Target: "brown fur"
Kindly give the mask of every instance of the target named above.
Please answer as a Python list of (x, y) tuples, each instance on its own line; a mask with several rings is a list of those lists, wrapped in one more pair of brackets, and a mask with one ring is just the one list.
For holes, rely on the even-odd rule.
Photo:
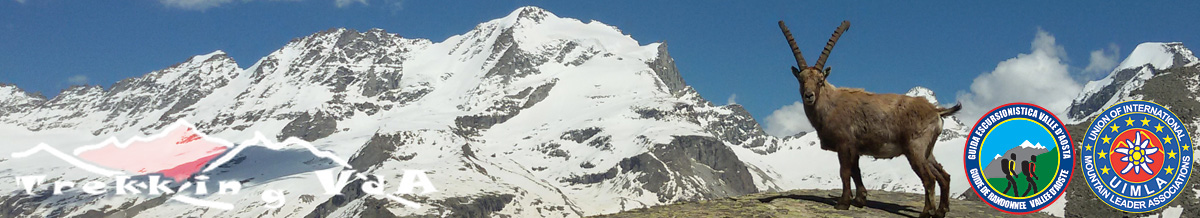
[[(821, 66), (803, 67), (803, 71), (792, 67), (793, 74), (801, 84), (801, 92), (807, 117), (815, 129), (823, 149), (838, 153), (844, 192), (838, 202), (837, 209), (847, 209), (852, 204), (859, 207), (865, 206), (867, 193), (862, 182), (859, 162), (860, 156), (871, 156), (877, 158), (892, 158), (904, 155), (920, 178), (925, 189), (926, 204), (921, 213), (922, 217), (944, 217), (948, 209), (949, 176), (932, 155), (933, 146), (942, 130), (942, 117), (949, 116), (961, 109), (961, 104), (951, 108), (940, 108), (923, 98), (894, 94), (876, 94), (860, 89), (837, 88), (826, 81), (830, 69), (821, 70)], [(818, 64), (822, 64), (841, 32), (848, 28), (848, 22), (844, 22), (827, 45)], [(939, 185), (941, 196), (938, 208), (933, 207), (934, 185)], [(850, 181), (856, 184), (857, 196), (851, 202)], [(793, 46), (798, 63), (803, 63), (802, 56)], [(781, 21), (780, 25), (786, 36), (791, 36)]]

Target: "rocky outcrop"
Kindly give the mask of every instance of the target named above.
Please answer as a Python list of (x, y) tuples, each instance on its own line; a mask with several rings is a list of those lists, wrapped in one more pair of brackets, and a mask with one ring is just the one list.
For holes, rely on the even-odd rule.
[(26, 92), (15, 85), (0, 83), (0, 114), (5, 114), (23, 111), (42, 103), (46, 101), (45, 97), (39, 94)]
[[(654, 146), (650, 152), (624, 159), (618, 165), (623, 173), (636, 173), (642, 175), (635, 179), (643, 184), (644, 189), (657, 194), (660, 202), (669, 202), (677, 197), (674, 193), (679, 189), (693, 187), (712, 191), (698, 196), (706, 198), (741, 195), (758, 191), (754, 185), (752, 176), (744, 163), (739, 160), (736, 154), (716, 138), (701, 136), (677, 136), (668, 144), (659, 144)], [(671, 179), (678, 176), (687, 177), (699, 177), (703, 183), (692, 180)]]
[(670, 92), (678, 94), (680, 92), (687, 86), (680, 74), (675, 64), (674, 60), (670, 56), (667, 50), (667, 43), (664, 42), (659, 45), (657, 58), (650, 62), (648, 64), (662, 82)]
[(282, 141), (290, 137), (296, 137), (308, 141), (313, 141), (331, 135), (337, 131), (338, 127), (336, 118), (322, 111), (314, 113), (305, 112), (301, 114), (285, 126), (277, 136), (278, 140)]
[(1122, 69), (1111, 75), (1113, 80), (1111, 84), (1100, 89), (1093, 95), (1082, 99), (1076, 100), (1068, 110), (1067, 115), (1072, 118), (1083, 118), (1097, 111), (1104, 110), (1110, 100), (1110, 98), (1117, 94), (1119, 90), (1128, 83), (1143, 70), (1156, 71), (1152, 68), (1134, 68), (1132, 69)]

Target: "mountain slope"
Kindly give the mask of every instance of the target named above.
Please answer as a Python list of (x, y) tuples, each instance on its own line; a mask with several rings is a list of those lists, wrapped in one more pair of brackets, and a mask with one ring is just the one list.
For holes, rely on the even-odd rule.
[[(1200, 121), (1200, 62), (1182, 43), (1151, 43), (1140, 44), (1121, 65), (1106, 78), (1088, 83), (1084, 90), (1069, 109), (1072, 123), (1066, 127), (1078, 144), (1082, 142), (1092, 118), (1107, 107), (1119, 102), (1129, 100), (1149, 100), (1165, 106), (1178, 116), (1185, 126), (1192, 131), (1193, 136), (1199, 133), (1196, 128)], [(1131, 214), (1118, 211), (1100, 201), (1084, 183), (1074, 183), (1068, 187), (1065, 197), (1066, 216), (1094, 217), (1135, 216), (1200, 217), (1200, 198), (1197, 194), (1200, 189), (1200, 183), (1193, 182), (1174, 200), (1166, 208), (1142, 214)], [(1076, 174), (1073, 181), (1083, 181), (1083, 174)], [(1082, 169), (1082, 164), (1076, 161), (1076, 170)], [(1197, 170), (1196, 164), (1191, 171)]]
[(28, 110), (29, 107), (40, 104), (45, 101), (44, 97), (33, 94), (27, 93), (14, 85), (6, 84), (0, 84), (0, 114), (6, 114), (19, 111)]
[[(99, 197), (82, 194), (51, 196), (41, 187), (36, 195), (25, 195), (19, 186), (0, 186), (0, 208), (12, 215), (89, 215), (241, 217), (268, 214), (272, 216), (452, 215), (461, 216), (585, 216), (677, 202), (801, 188), (841, 188), (835, 165), (836, 154), (818, 149), (815, 134), (784, 138), (768, 136), (741, 105), (713, 105), (684, 82), (663, 43), (642, 44), (604, 23), (563, 18), (536, 7), (522, 7), (504, 17), (484, 22), (467, 32), (438, 42), (424, 39), (409, 39), (377, 29), (362, 32), (346, 29), (332, 29), (295, 39), (243, 70), (221, 51), (191, 58), (180, 64), (122, 81), (107, 89), (96, 86), (71, 88), (44, 102), (33, 99), (0, 117), (0, 138), (10, 139), (0, 151), (19, 151), (42, 142), (64, 151), (112, 137), (124, 139), (157, 133), (178, 120), (193, 121), (199, 131), (234, 142), (254, 138), (259, 133), (277, 141), (296, 136), (348, 162), (352, 169), (390, 181), (400, 181), (407, 170), (424, 170), (438, 189), (434, 193), (400, 195), (425, 206), (416, 209), (381, 196), (367, 194), (358, 188), (364, 182), (356, 179), (335, 195), (324, 195), (313, 171), (340, 168), (301, 149), (266, 150), (248, 148), (209, 177), (243, 180), (242, 194), (200, 196), (204, 200), (235, 202), (233, 210), (210, 210), (156, 196), (135, 195)], [(916, 176), (902, 159), (863, 160), (864, 175), (870, 188), (906, 192), (922, 191)], [(56, 171), (48, 180), (107, 180), (61, 163), (33, 158), (0, 160), (1, 176), (19, 176)], [(953, 158), (962, 153), (964, 124), (950, 117), (934, 152), (948, 169), (962, 166)], [(267, 208), (257, 197), (270, 189), (289, 189), (282, 208)], [(954, 190), (966, 190), (965, 176), (950, 169)], [(917, 87), (908, 94), (933, 99), (930, 90)], [(797, 169), (797, 159), (813, 165)], [(281, 167), (280, 163), (303, 163), (295, 167)]]
[(1067, 108), (1067, 118), (1069, 123), (1081, 122), (1103, 110), (1108, 106), (1126, 100), (1141, 99), (1141, 96), (1134, 94), (1134, 91), (1142, 88), (1147, 80), (1164, 73), (1165, 70), (1175, 67), (1181, 67), (1194, 66), (1198, 60), (1189, 49), (1179, 42), (1167, 43), (1151, 43), (1140, 43), (1131, 54), (1116, 68), (1107, 76), (1099, 80), (1088, 82), (1081, 93), (1074, 99), (1072, 105)]

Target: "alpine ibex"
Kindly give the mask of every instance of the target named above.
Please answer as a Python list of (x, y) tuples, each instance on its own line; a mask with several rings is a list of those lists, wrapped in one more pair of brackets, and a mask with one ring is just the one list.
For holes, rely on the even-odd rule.
[[(948, 108), (941, 108), (922, 98), (896, 94), (876, 94), (859, 89), (837, 88), (826, 81), (831, 69), (824, 66), (831, 51), (843, 32), (849, 28), (849, 21), (844, 21), (829, 40), (815, 65), (807, 65), (793, 37), (784, 22), (780, 20), (779, 25), (789, 44), (799, 67), (790, 68), (801, 86), (800, 90), (806, 115), (815, 129), (823, 149), (838, 153), (843, 192), (836, 209), (848, 209), (851, 204), (858, 207), (865, 207), (867, 194), (862, 181), (859, 160), (862, 155), (885, 159), (904, 155), (921, 180), (925, 190), (925, 204), (920, 217), (944, 217), (948, 209), (949, 175), (932, 155), (933, 148), (942, 130), (942, 117), (950, 116), (961, 109), (961, 104)], [(932, 201), (934, 197), (934, 184), (940, 185), (941, 197), (939, 207), (934, 210)], [(853, 178), (858, 196), (851, 201), (850, 182)]]

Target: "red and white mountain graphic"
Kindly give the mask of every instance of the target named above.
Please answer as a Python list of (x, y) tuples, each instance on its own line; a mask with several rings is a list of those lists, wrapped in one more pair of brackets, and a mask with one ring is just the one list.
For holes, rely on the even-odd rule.
[(49, 145), (43, 143), (24, 151), (12, 153), (12, 158), (24, 158), (39, 153), (47, 153), (81, 169), (104, 176), (161, 174), (178, 182), (184, 181), (192, 176), (212, 170), (230, 161), (248, 148), (264, 149), (272, 151), (281, 151), (285, 150), (302, 151), (309, 154), (294, 157), (290, 157), (284, 152), (268, 158), (272, 161), (293, 160), (297, 158), (313, 158), (329, 161), (327, 167), (338, 166), (345, 168), (352, 168), (345, 159), (333, 153), (315, 148), (310, 142), (294, 137), (288, 138), (281, 142), (272, 141), (259, 132), (255, 133), (253, 138), (242, 141), (236, 146), (231, 142), (220, 138), (208, 136), (198, 130), (187, 121), (179, 120), (155, 135), (143, 137), (137, 136), (125, 141), (121, 141), (114, 137), (108, 139), (100, 143), (81, 146), (74, 150), (73, 155), (65, 153)]
[(182, 181), (201, 170), (204, 165), (223, 154), (232, 147), (231, 143), (219, 139), (209, 138), (195, 130), (191, 125), (184, 122), (177, 122), (156, 135), (145, 138), (137, 137), (124, 142), (120, 142), (113, 138), (96, 145), (82, 147), (74, 151), (75, 155), (80, 159), (101, 167), (120, 170), (135, 175), (159, 173), (176, 181)]
[[(13, 153), (12, 158), (26, 158), (41, 153), (49, 154), (80, 169), (104, 176), (133, 176), (157, 174), (170, 178), (182, 185), (180, 190), (196, 185), (185, 181), (195, 175), (217, 176), (224, 179), (232, 179), (239, 184), (256, 179), (266, 180), (318, 170), (335, 168), (348, 169), (352, 168), (344, 159), (331, 152), (317, 149), (309, 142), (294, 137), (288, 138), (281, 142), (272, 141), (259, 132), (255, 132), (254, 137), (235, 144), (220, 138), (207, 136), (186, 121), (180, 120), (165, 128), (160, 133), (149, 136), (136, 136), (124, 141), (112, 137), (100, 143), (80, 146), (74, 150), (73, 155), (65, 153), (43, 142), (27, 150)], [(188, 195), (172, 195), (171, 199), (194, 205), (225, 210), (234, 209), (233, 203), (203, 199)], [(249, 158), (259, 162), (271, 162), (273, 167), (265, 172), (253, 167), (231, 172), (232, 167), (213, 171), (236, 158), (243, 159)], [(404, 203), (409, 201), (390, 196)], [(236, 167), (240, 160), (233, 162)]]

